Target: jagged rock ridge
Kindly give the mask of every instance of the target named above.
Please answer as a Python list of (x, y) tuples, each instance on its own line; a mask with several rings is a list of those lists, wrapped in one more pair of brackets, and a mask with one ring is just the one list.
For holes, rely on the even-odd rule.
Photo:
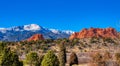
[(42, 34), (34, 34), (34, 35), (27, 39), (27, 41), (35, 41), (40, 40), (44, 40), (44, 38)]
[(118, 38), (118, 35), (117, 31), (113, 28), (104, 28), (106, 29), (98, 28), (91, 28), (89, 29), (83, 29), (82, 31), (73, 33), (69, 38), (70, 39), (79, 38), (77, 39), (84, 38), (88, 38), (95, 37), (108, 38)]

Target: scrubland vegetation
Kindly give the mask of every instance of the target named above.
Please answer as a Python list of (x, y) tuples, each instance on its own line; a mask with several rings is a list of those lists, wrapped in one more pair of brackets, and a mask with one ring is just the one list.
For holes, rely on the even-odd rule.
[(82, 66), (86, 65), (87, 66), (120, 66), (120, 43), (119, 39), (105, 38), (98, 38), (94, 37), (92, 38), (76, 39), (72, 40), (64, 39), (60, 39), (54, 40), (50, 39), (35, 41), (26, 42), (28, 41), (14, 42), (0, 42), (0, 66), (70, 66), (75, 65)]

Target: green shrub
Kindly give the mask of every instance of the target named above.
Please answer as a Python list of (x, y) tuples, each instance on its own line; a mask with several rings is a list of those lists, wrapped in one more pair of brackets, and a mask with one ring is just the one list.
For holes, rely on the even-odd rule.
[(99, 40), (100, 39), (96, 37), (92, 37), (90, 40), (90, 43), (97, 43)]
[(117, 43), (111, 38), (104, 38), (103, 40), (104, 42), (113, 43)]
[(43, 66), (59, 66), (59, 62), (57, 57), (54, 53), (54, 52), (50, 50), (51, 51), (48, 51), (46, 55), (44, 57), (41, 64)]

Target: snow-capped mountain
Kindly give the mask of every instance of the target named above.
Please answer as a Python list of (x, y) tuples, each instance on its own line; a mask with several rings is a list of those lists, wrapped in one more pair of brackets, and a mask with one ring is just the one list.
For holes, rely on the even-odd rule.
[(61, 30), (54, 29), (50, 29), (42, 27), (36, 24), (28, 24), (30, 25), (18, 26), (7, 28), (0, 28), (0, 40), (3, 41), (19, 41), (24, 40), (28, 38), (34, 34), (38, 34), (39, 33), (43, 35), (45, 39), (53, 39), (64, 38), (68, 38), (73, 32), (74, 34), (74, 31), (66, 30), (61, 31)]
[(42, 27), (38, 26), (40, 25), (35, 24), (31, 24), (29, 25), (24, 25), (24, 30), (32, 31), (41, 30)]
[(74, 31), (66, 30), (61, 31), (57, 29), (49, 29), (50, 31), (56, 34), (65, 33), (69, 35), (72, 35), (70, 34), (74, 33)]

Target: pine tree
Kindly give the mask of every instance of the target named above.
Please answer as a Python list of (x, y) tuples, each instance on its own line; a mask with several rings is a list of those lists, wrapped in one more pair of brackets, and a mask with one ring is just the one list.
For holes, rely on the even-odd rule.
[(39, 66), (39, 58), (38, 54), (34, 52), (31, 52), (26, 55), (25, 64), (32, 66)]
[(61, 42), (61, 44), (59, 46), (59, 55), (58, 53), (59, 57), (60, 66), (65, 66), (66, 60), (66, 49), (64, 45), (65, 42)]
[(5, 48), (5, 44), (6, 45), (4, 42), (0, 42), (0, 54), (2, 54)]
[(59, 66), (59, 62), (56, 55), (55, 55), (53, 51), (49, 50), (51, 51), (48, 51), (47, 53), (44, 57), (41, 64), (43, 66)]
[(0, 66), (23, 66), (23, 65), (19, 60), (18, 56), (15, 52), (11, 52), (10, 49), (11, 48), (5, 48), (3, 51), (3, 53), (0, 60)]

